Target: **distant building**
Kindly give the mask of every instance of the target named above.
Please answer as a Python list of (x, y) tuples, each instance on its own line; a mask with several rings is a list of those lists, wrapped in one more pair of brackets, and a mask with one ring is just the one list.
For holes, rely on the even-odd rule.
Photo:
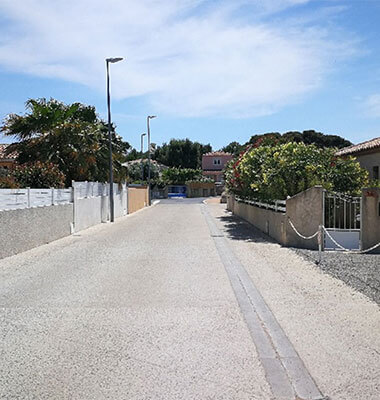
[(369, 173), (371, 179), (380, 180), (380, 175), (379, 171), (380, 165), (380, 137), (368, 141), (347, 147), (343, 148), (336, 152), (336, 155), (341, 157), (348, 156), (354, 156), (360, 164), (362, 168), (366, 168)]
[(215, 152), (211, 152), (207, 153), (202, 156), (202, 165), (203, 175), (214, 180), (215, 182), (219, 183), (223, 183), (223, 170), (226, 165), (229, 161), (233, 159), (233, 155), (232, 154), (220, 151)]
[(0, 169), (6, 170), (9, 169), (13, 168), (16, 164), (17, 155), (16, 153), (12, 153), (8, 155), (6, 155), (6, 150), (9, 145), (7, 144), (0, 144)]

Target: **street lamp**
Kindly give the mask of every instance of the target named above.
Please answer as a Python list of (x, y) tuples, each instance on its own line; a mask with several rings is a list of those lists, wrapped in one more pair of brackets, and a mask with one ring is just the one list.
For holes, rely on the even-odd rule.
[(141, 136), (141, 179), (143, 182), (144, 174), (143, 157), (143, 137), (146, 136), (146, 133), (142, 133)]
[(123, 58), (120, 57), (116, 58), (106, 58), (107, 84), (107, 95), (108, 117), (108, 126), (109, 148), (109, 174), (110, 194), (109, 192), (110, 198), (110, 222), (114, 222), (114, 207), (113, 184), (113, 170), (112, 147), (111, 123), (110, 97), (110, 87), (109, 64), (112, 63), (116, 63), (123, 60)]
[(151, 197), (150, 184), (151, 166), (151, 152), (150, 133), (150, 119), (156, 118), (156, 116), (147, 116), (147, 124), (148, 142), (148, 180), (149, 198), (149, 205), (151, 205)]

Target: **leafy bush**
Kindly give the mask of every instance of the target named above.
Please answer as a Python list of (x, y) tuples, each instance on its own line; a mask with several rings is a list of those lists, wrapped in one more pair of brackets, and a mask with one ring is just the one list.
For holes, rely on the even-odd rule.
[(181, 168), (172, 167), (167, 169), (162, 172), (162, 179), (168, 184), (184, 184), (189, 181), (202, 181), (204, 178), (202, 174), (202, 170), (199, 169)]
[(368, 182), (368, 173), (351, 157), (343, 159), (333, 156), (336, 150), (332, 148), (319, 148), (314, 145), (306, 145), (302, 143), (288, 142), (290, 143), (251, 148), (241, 154), (237, 159), (230, 162), (226, 169), (225, 175), (227, 187), (230, 192), (242, 197), (266, 200), (284, 199), (288, 196), (292, 196), (315, 185), (322, 185), (327, 189), (339, 192), (353, 194), (358, 192)]
[(39, 162), (24, 164), (16, 167), (11, 171), (11, 176), (19, 187), (44, 188), (48, 188), (52, 187), (59, 188), (65, 186), (65, 175), (59, 170), (57, 166), (51, 163), (44, 163), (37, 161)]
[[(131, 162), (126, 168), (127, 182), (130, 183), (146, 183), (148, 178), (148, 160), (142, 160), (143, 172), (143, 180), (142, 177), (142, 173), (141, 162)], [(152, 181), (159, 179), (160, 171), (157, 165), (153, 162), (151, 162), (150, 169), (150, 176)]]
[(6, 175), (0, 175), (0, 189), (7, 188), (5, 189), (12, 188), (10, 189), (19, 188), (20, 186), (15, 180), (12, 176)]

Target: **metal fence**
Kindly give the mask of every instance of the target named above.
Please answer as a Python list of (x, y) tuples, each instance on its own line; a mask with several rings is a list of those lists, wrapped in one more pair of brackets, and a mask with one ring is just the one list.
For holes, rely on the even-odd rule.
[(257, 200), (252, 200), (244, 199), (236, 197), (237, 201), (252, 205), (254, 205), (260, 208), (270, 209), (274, 211), (279, 212), (285, 213), (286, 211), (286, 200), (275, 200), (271, 202), (264, 202)]
[(349, 230), (360, 229), (361, 225), (361, 197), (353, 197), (345, 195), (326, 191), (324, 197), (324, 224), (327, 229), (342, 229)]
[(48, 206), (62, 204), (66, 204), (72, 202), (72, 188), (62, 189), (57, 189), (53, 188), (49, 189), (41, 189), (25, 188), (23, 189), (0, 189), (0, 211), (35, 207)]

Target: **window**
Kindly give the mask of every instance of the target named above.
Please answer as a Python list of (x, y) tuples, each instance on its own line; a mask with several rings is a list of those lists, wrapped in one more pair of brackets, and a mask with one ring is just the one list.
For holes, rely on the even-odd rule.
[(374, 179), (378, 180), (379, 178), (379, 166), (374, 166), (373, 169), (373, 179)]
[(213, 160), (213, 164), (216, 165), (221, 165), (221, 159), (219, 158), (214, 158)]

